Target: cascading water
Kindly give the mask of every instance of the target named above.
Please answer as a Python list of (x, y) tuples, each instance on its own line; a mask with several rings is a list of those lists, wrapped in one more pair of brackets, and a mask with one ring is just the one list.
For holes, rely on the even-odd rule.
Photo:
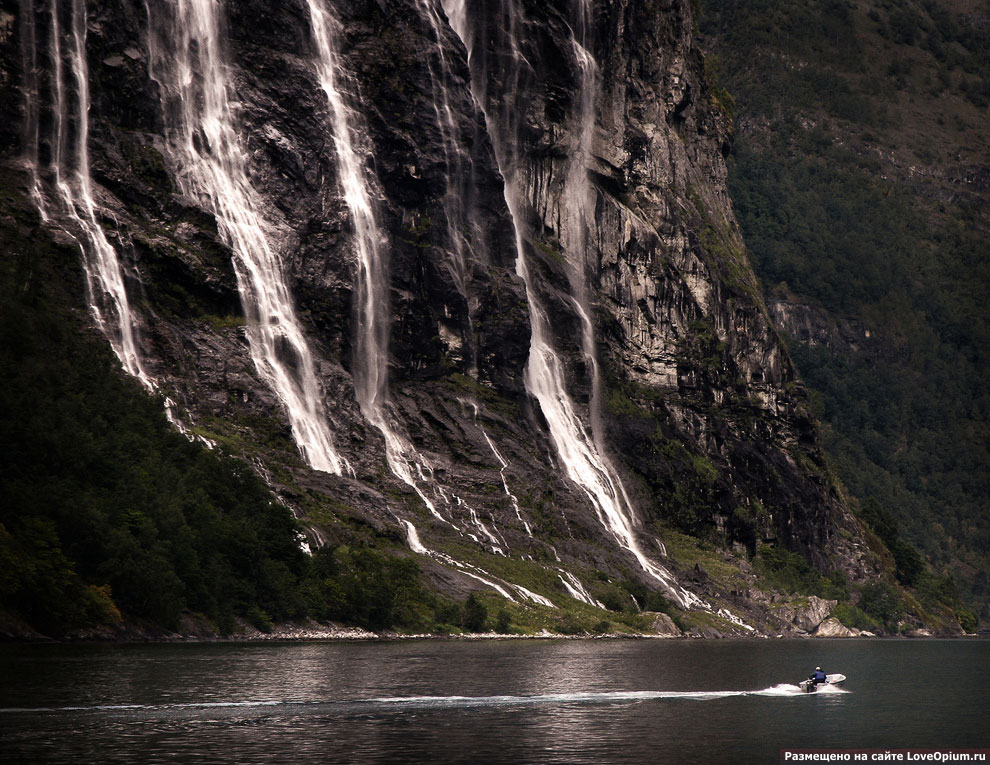
[[(433, 480), (430, 467), (392, 423), (388, 411), (387, 378), (388, 341), (388, 280), (384, 249), (386, 239), (377, 223), (370, 187), (373, 182), (366, 174), (358, 153), (355, 139), (360, 116), (347, 104), (341, 86), (348, 79), (337, 53), (337, 21), (320, 0), (307, 0), (311, 18), (314, 44), (318, 54), (317, 73), (327, 99), (337, 165), (345, 201), (352, 216), (358, 260), (357, 284), (359, 324), (355, 378), (358, 402), (365, 418), (381, 432), (385, 440), (386, 458), (392, 472), (414, 490), (434, 516), (480, 544), (488, 544), (493, 552), (501, 553), (500, 542), (478, 517), (476, 511), (455, 494), (451, 494)], [(549, 607), (556, 607), (548, 599), (521, 586), (499, 580), (481, 568), (457, 560), (447, 554), (429, 549), (422, 542), (412, 521), (401, 519), (411, 550), (438, 560), (487, 585), (509, 600), (513, 600), (512, 591), (530, 601)], [(467, 523), (476, 527), (484, 539), (465, 529), (461, 529), (442, 515), (420, 485), (428, 481), (439, 498), (449, 505), (453, 502)]]
[(466, 305), (468, 329), (461, 341), (470, 376), (477, 377), (477, 367), (471, 301), (468, 291), (468, 259), (473, 253), (472, 241), (480, 241), (474, 207), (471, 201), (473, 190), (473, 168), (470, 153), (464, 143), (449, 95), (453, 78), (450, 62), (447, 57), (444, 33), (445, 25), (436, 4), (438, 0), (417, 0), (417, 7), (421, 15), (428, 23), (433, 34), (439, 65), (435, 67), (432, 60), (428, 60), (437, 126), (440, 132), (446, 166), (447, 189), (443, 199), (443, 207), (452, 251), (450, 270), (455, 284)]
[(339, 177), (345, 202), (351, 215), (357, 258), (357, 274), (356, 285), (358, 322), (354, 379), (357, 399), (363, 415), (384, 437), (387, 463), (393, 473), (414, 490), (435, 517), (449, 524), (419, 485), (433, 470), (391, 423), (388, 412), (388, 343), (389, 339), (388, 274), (384, 250), (386, 239), (377, 222), (368, 179), (355, 142), (355, 125), (359, 119), (347, 103), (341, 88), (347, 77), (337, 54), (338, 22), (321, 0), (306, 0), (311, 20), (312, 37), (317, 55), (317, 76), (328, 101), (330, 125)]
[(488, 433), (478, 420), (479, 406), (473, 402), (461, 401), (462, 405), (471, 406), (474, 421), (480, 430), (487, 444), (500, 465), (499, 473), (505, 494), (509, 499), (518, 520), (525, 530), (526, 534), (531, 537), (533, 536), (531, 526), (523, 517), (518, 499), (514, 493), (510, 491), (505, 471), (510, 465), (497, 448)]
[[(362, 134), (360, 115), (348, 104), (343, 88), (349, 79), (338, 55), (338, 22), (321, 0), (307, 0), (315, 49), (317, 53), (317, 76), (328, 101), (330, 126), (334, 144), (336, 162), (344, 199), (351, 214), (357, 258), (358, 331), (356, 340), (355, 381), (357, 400), (366, 419), (383, 434), (387, 461), (392, 472), (413, 490), (437, 519), (458, 529), (457, 524), (442, 515), (421, 484), (430, 483), (434, 492), (447, 505), (450, 501), (448, 494), (433, 479), (432, 468), (401, 433), (389, 414), (388, 388), (389, 286), (385, 247), (387, 240), (377, 222), (371, 189), (373, 182), (365, 170), (359, 154), (357, 137)], [(494, 547), (499, 542), (477, 518), (476, 512), (455, 496), (455, 504), (467, 511), (468, 521), (474, 524)]]
[[(569, 161), (562, 192), (558, 198), (556, 225), (566, 257), (568, 278), (582, 330), (582, 350), (591, 375), (592, 394), (589, 408), (592, 434), (603, 461), (607, 460), (603, 443), (600, 392), (601, 384), (587, 280), (588, 255), (595, 253), (590, 232), (594, 221), (595, 193), (587, 171), (591, 163), (595, 124), (595, 106), (599, 93), (599, 71), (594, 57), (590, 50), (591, 9), (588, 0), (578, 0), (572, 24), (572, 44), (574, 61), (578, 74), (578, 87), (576, 105), (572, 118), (572, 132), (576, 139)], [(620, 480), (614, 475), (614, 481), (627, 508), (630, 504)]]
[[(501, 0), (498, 14), (491, 14), (498, 25), (484, 29), (478, 28), (465, 0), (442, 0), (448, 19), (467, 49), (472, 75), (472, 89), (484, 113), (499, 167), (505, 180), (505, 199), (514, 224), (517, 250), (517, 273), (525, 284), (531, 319), (530, 354), (524, 377), (527, 391), (539, 402), (557, 452), (569, 478), (587, 494), (599, 520), (615, 539), (633, 554), (645, 572), (657, 580), (681, 606), (704, 605), (698, 597), (679, 586), (668, 571), (645, 556), (635, 538), (630, 504), (621, 483), (594, 438), (590, 437), (567, 391), (562, 361), (552, 346), (549, 317), (538, 295), (527, 261), (525, 222), (528, 218), (522, 191), (525, 171), (519, 155), (519, 118), (523, 110), (514, 100), (528, 66), (521, 49), (519, 33), (524, 19), (518, 0)], [(572, 42), (579, 72), (579, 98), (576, 118), (578, 142), (571, 162), (564, 202), (569, 222), (562, 230), (572, 248), (579, 246), (579, 260), (571, 265), (572, 282), (582, 282), (590, 195), (586, 164), (594, 127), (594, 94), (597, 71), (593, 57), (576, 34)], [(582, 346), (587, 357), (594, 359), (593, 329), (582, 299), (584, 287), (574, 301), (582, 317)], [(493, 79), (500, 84), (501, 92), (489, 94), (489, 52), (485, 46), (494, 39), (497, 51), (491, 53), (500, 69)], [(590, 8), (585, 0), (579, 0), (577, 32), (585, 36)]]
[(405, 527), (410, 547), (413, 551), (433, 558), (447, 565), (460, 570), (463, 574), (483, 583), (514, 603), (515, 599), (509, 592), (514, 591), (525, 599), (550, 608), (556, 608), (555, 604), (547, 598), (522, 586), (498, 579), (483, 569), (476, 566), (459, 561), (446, 554), (428, 549), (423, 545), (413, 524), (407, 521), (401, 521)]
[(232, 89), (221, 50), (220, 31), (220, 5), (213, 0), (178, 0), (172, 3), (148, 3), (150, 70), (161, 89), (170, 158), (182, 190), (214, 213), (222, 237), (232, 251), (239, 292), (248, 321), (247, 332), (252, 359), (258, 372), (285, 406), (296, 443), (305, 460), (315, 469), (339, 475), (349, 465), (335, 452), (320, 394), (313, 357), (298, 320), (277, 250), (280, 238), (276, 226), (261, 214), (264, 205), (249, 180), (247, 154), (238, 135), (236, 117), (231, 103)]
[(460, 138), (460, 132), (448, 94), (450, 89), (451, 73), (450, 64), (447, 59), (442, 31), (444, 27), (433, 0), (416, 0), (419, 12), (430, 26), (434, 37), (440, 70), (435, 70), (432, 61), (428, 62), (437, 124), (441, 135), (447, 169), (447, 192), (443, 201), (448, 230), (453, 250), (452, 273), (460, 294), (467, 300), (467, 260), (470, 249), (468, 238), (471, 206), (466, 202), (470, 197), (471, 159)]
[(25, 101), (24, 106), (25, 117), (23, 136), (26, 163), (31, 173), (30, 195), (36, 206), (43, 221), (48, 222), (47, 210), (40, 177), (40, 114), (41, 94), (40, 90), (37, 39), (34, 7), (32, 0), (20, 0), (21, 42)]
[[(154, 390), (154, 383), (144, 368), (137, 347), (134, 316), (130, 307), (120, 260), (98, 219), (98, 206), (94, 196), (89, 157), (89, 81), (86, 54), (86, 12), (82, 0), (72, 0), (70, 7), (57, 0), (52, 0), (46, 9), (50, 23), (41, 36), (47, 41), (49, 66), (45, 71), (47, 99), (43, 102), (42, 82), (37, 73), (40, 67), (35, 6), (30, 0), (22, 0), (21, 7), (25, 66), (26, 126), (25, 144), (32, 176), (31, 192), (43, 220), (64, 230), (77, 242), (81, 251), (91, 312), (127, 373), (135, 377), (149, 390)], [(40, 115), (42, 105), (52, 113), (43, 130)], [(41, 145), (47, 147), (47, 163), (42, 166)], [(69, 21), (67, 28), (62, 25), (66, 15)]]
[(591, 595), (578, 578), (573, 574), (563, 569), (558, 569), (558, 575), (568, 593), (574, 598), (589, 605), (604, 609), (605, 606)]

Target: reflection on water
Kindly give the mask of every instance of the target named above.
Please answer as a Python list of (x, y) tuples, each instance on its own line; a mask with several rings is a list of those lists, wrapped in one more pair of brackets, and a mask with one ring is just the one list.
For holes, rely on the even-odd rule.
[[(324, 762), (540, 762), (773, 761), (781, 747), (976, 747), (990, 744), (983, 730), (981, 680), (990, 668), (990, 643), (975, 641), (768, 641), (678, 642), (604, 641), (333, 643), (265, 645), (59, 646), (6, 647), (0, 663), (0, 761), (178, 761), (196, 760)], [(846, 686), (804, 695), (795, 684), (817, 664), (849, 676)]]

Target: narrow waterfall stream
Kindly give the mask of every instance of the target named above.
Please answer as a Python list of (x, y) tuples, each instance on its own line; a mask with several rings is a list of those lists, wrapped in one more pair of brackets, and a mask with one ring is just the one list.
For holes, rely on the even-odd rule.
[(258, 373), (279, 398), (287, 411), (296, 445), (311, 468), (339, 475), (349, 466), (334, 448), (322, 399), (315, 364), (294, 307), (278, 249), (283, 239), (276, 224), (261, 213), (265, 206), (249, 179), (247, 154), (239, 136), (232, 100), (234, 96), (220, 45), (221, 7), (211, 0), (178, 0), (171, 4), (148, 3), (150, 72), (161, 88), (171, 161), (182, 190), (215, 214), (221, 236), (233, 252), (239, 292), (248, 321), (247, 332), (251, 356)]
[(358, 118), (345, 100), (342, 88), (345, 77), (337, 52), (337, 21), (322, 0), (307, 0), (313, 41), (317, 55), (317, 75), (329, 106), (330, 131), (333, 141), (341, 191), (351, 216), (357, 259), (356, 287), (358, 320), (354, 374), (356, 396), (363, 415), (382, 435), (385, 441), (386, 457), (390, 470), (414, 491), (438, 520), (453, 525), (439, 510), (420, 485), (430, 477), (433, 470), (392, 423), (388, 411), (389, 280), (386, 254), (387, 241), (377, 222), (369, 182), (355, 143), (355, 123)]
[[(118, 254), (99, 221), (100, 208), (94, 196), (89, 157), (89, 76), (86, 55), (86, 12), (83, 0), (71, 0), (71, 7), (60, 0), (51, 0), (44, 12), (49, 21), (46, 29), (38, 31), (35, 4), (30, 0), (21, 0), (21, 11), (25, 26), (24, 45), (25, 60), (26, 134), (27, 161), (32, 173), (31, 192), (43, 220), (65, 231), (79, 244), (86, 278), (89, 307), (95, 319), (127, 373), (138, 379), (149, 391), (154, 389), (154, 382), (143, 366), (137, 346), (135, 320), (126, 291), (123, 271)], [(47, 42), (48, 66), (42, 65), (38, 44)], [(48, 162), (42, 167), (40, 147), (47, 146)], [(51, 112), (51, 119), (43, 121), (40, 116), (41, 108)], [(38, 75), (38, 70), (43, 70), (44, 83)], [(69, 22), (67, 28), (63, 23), (67, 15)]]
[[(586, 493), (602, 525), (679, 604), (686, 607), (705, 605), (698, 597), (679, 586), (670, 572), (644, 555), (634, 534), (632, 509), (620, 480), (593, 435), (589, 434), (565, 386), (565, 372), (560, 357), (553, 348), (549, 317), (537, 293), (526, 254), (526, 230), (527, 210), (522, 191), (523, 170), (519, 153), (519, 112), (513, 98), (528, 66), (522, 52), (518, 35), (525, 18), (518, 0), (501, 0), (502, 28), (485, 30), (477, 29), (467, 0), (442, 0), (448, 19), (467, 49), (475, 97), (484, 111), (499, 167), (505, 180), (505, 199), (514, 224), (517, 250), (517, 273), (525, 284), (530, 310), (532, 330), (529, 360), (525, 372), (526, 389), (540, 404), (558, 455), (569, 478)], [(586, 168), (594, 126), (594, 97), (598, 69), (583, 40), (590, 8), (585, 0), (575, 0), (580, 3), (573, 46), (579, 72), (579, 94), (577, 114), (573, 115), (578, 139), (565, 186), (562, 234), (568, 247), (572, 288), (582, 323), (582, 346), (587, 357), (594, 359), (593, 325), (587, 310), (584, 281), (587, 217), (594, 199)], [(490, 57), (485, 46), (489, 35), (495, 36), (498, 50), (492, 57), (501, 68), (496, 79), (504, 91), (493, 95), (488, 92)], [(596, 364), (592, 363), (595, 387), (598, 377)]]
[(468, 330), (461, 339), (469, 376), (477, 377), (477, 361), (474, 337), (471, 299), (468, 293), (468, 262), (479, 242), (472, 198), (473, 168), (470, 153), (466, 146), (449, 96), (452, 79), (451, 66), (445, 50), (444, 30), (446, 26), (434, 0), (416, 0), (420, 15), (426, 20), (433, 34), (438, 65), (434, 66), (432, 59), (428, 61), (436, 122), (441, 137), (446, 167), (446, 193), (443, 198), (443, 207), (451, 250), (450, 271), (459, 293), (465, 302)]
[(433, 61), (428, 61), (437, 126), (441, 135), (447, 169), (447, 192), (443, 201), (449, 235), (453, 252), (452, 271), (458, 289), (463, 297), (467, 298), (467, 260), (470, 248), (467, 233), (470, 215), (470, 208), (466, 201), (470, 197), (471, 165), (470, 157), (462, 143), (456, 117), (448, 95), (450, 87), (451, 71), (444, 48), (443, 23), (432, 0), (416, 0), (418, 11), (428, 24), (434, 37), (439, 67), (434, 67)]

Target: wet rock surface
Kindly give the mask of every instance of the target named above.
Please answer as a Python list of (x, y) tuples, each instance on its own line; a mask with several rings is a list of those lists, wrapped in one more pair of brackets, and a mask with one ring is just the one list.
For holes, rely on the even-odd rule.
[[(435, 514), (385, 467), (385, 439), (363, 418), (354, 391), (356, 335), (364, 330), (355, 307), (357, 257), (324, 97), (315, 74), (306, 3), (251, 0), (226, 5), (223, 42), (250, 179), (278, 233), (273, 238), (314, 359), (331, 430), (350, 471), (339, 477), (313, 471), (298, 457), (282, 404), (253, 364), (231, 252), (211, 211), (181, 193), (167, 144), (159, 83), (149, 73), (145, 3), (117, 0), (87, 6), (91, 162), (104, 224), (124, 263), (145, 365), (191, 431), (246, 455), (303, 520), (313, 504), (333, 508), (309, 517), (314, 540), (333, 544), (361, 525), (401, 546), (408, 541), (397, 517), (414, 517), (427, 547), (464, 543), (483, 551), (583, 567), (650, 582), (634, 559), (605, 529), (584, 492), (566, 477), (539, 406), (523, 384), (531, 338), (531, 308), (517, 270), (513, 222), (485, 115), (472, 94), (467, 52), (438, 4), (415, 0), (331, 3), (339, 21), (343, 86), (357, 114), (360, 149), (374, 184), (388, 274), (390, 415), (423, 460), (423, 489), (437, 506)], [(581, 262), (568, 262), (564, 179), (577, 143), (574, 109), (580, 97), (567, 2), (516, 4), (531, 68), (510, 93), (503, 81), (486, 83), (492, 109), (512, 99), (518, 109), (529, 237), (524, 244), (565, 370), (565, 385), (590, 433), (597, 408), (602, 424), (596, 437), (629, 492), (637, 535), (646, 549), (657, 550), (658, 522), (708, 536), (753, 554), (760, 543), (779, 544), (860, 582), (879, 570), (830, 481), (805, 395), (761, 301), (724, 188), (731, 124), (709, 92), (687, 0), (653, 3), (607, 0), (594, 4), (590, 48), (600, 71), (587, 167), (595, 212)], [(583, 273), (594, 332), (600, 387), (584, 354), (570, 268)], [(786, 618), (805, 632), (831, 630), (828, 601)], [(443, 589), (466, 592), (478, 582), (438, 565), (433, 578)], [(502, 24), (505, 4), (486, 0), (471, 7), (487, 25)], [(5, 71), (17, 72), (18, 51), (9, 41), (3, 45)], [(5, 156), (17, 157), (21, 136), (3, 133)], [(667, 615), (656, 614), (656, 632), (682, 634)], [(694, 577), (711, 598), (727, 595), (704, 577)], [(754, 620), (767, 608), (738, 599)], [(509, 53), (492, 47), (484, 52), (493, 60)], [(5, 84), (4, 103), (19, 107)]]

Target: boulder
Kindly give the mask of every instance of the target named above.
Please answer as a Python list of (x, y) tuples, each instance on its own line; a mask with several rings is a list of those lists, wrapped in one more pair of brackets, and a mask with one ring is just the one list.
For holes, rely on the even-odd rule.
[(852, 629), (844, 625), (835, 618), (828, 618), (820, 623), (814, 633), (814, 637), (855, 637), (861, 634), (858, 630)]
[(814, 596), (810, 596), (807, 605), (801, 608), (796, 608), (793, 623), (805, 631), (812, 632), (819, 627), (837, 604), (837, 600), (827, 600)]
[(656, 612), (647, 614), (652, 617), (651, 630), (658, 635), (664, 637), (678, 637), (683, 634), (680, 628), (674, 622), (670, 616), (664, 613)]

